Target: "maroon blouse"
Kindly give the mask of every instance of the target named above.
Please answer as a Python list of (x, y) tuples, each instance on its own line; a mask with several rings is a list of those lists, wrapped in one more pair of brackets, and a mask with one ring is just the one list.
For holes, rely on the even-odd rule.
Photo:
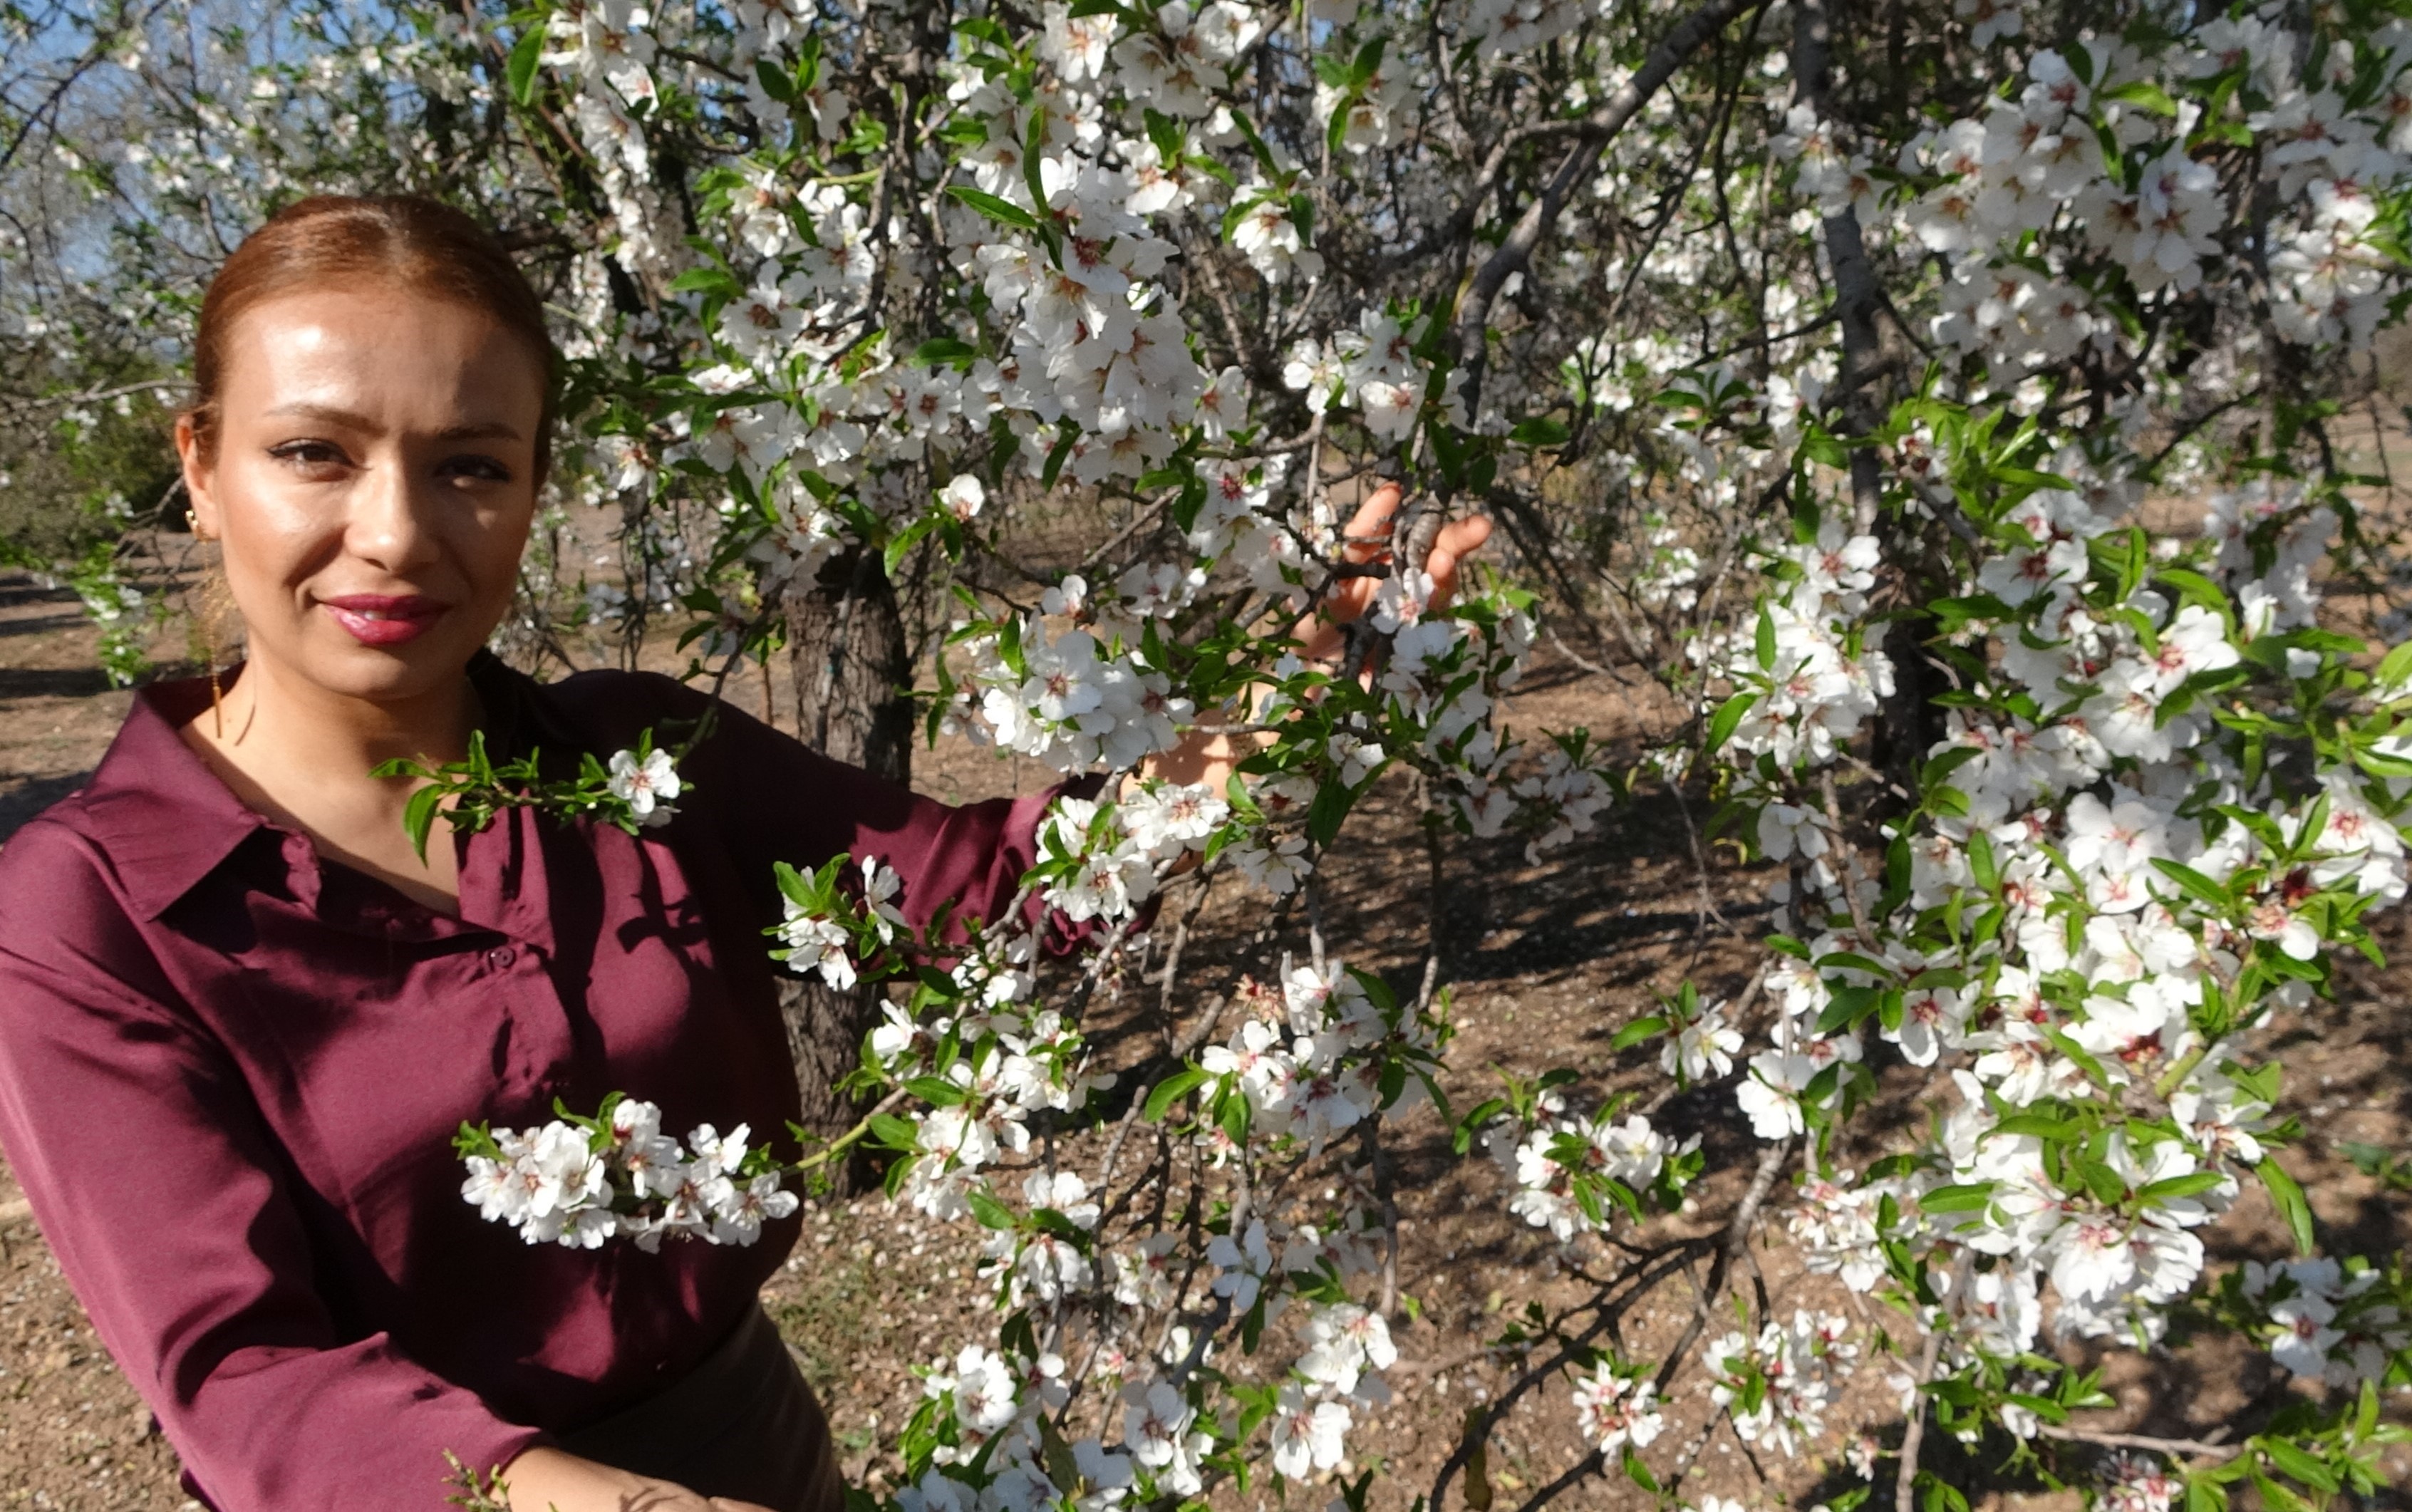
[[(431, 911), (243, 806), (176, 732), (209, 702), (206, 684), (187, 681), (145, 689), (89, 785), (21, 829), (0, 852), (0, 1143), (95, 1327), (186, 1462), (188, 1488), (233, 1512), (442, 1506), (445, 1449), (481, 1471), (674, 1381), (736, 1325), (795, 1242), (799, 1219), (770, 1225), (756, 1246), (530, 1246), (463, 1202), (449, 1137), (463, 1119), (517, 1127), (548, 1120), (553, 1098), (588, 1109), (615, 1088), (661, 1105), (668, 1129), (747, 1123), (785, 1151), (798, 1099), (762, 929), (781, 919), (772, 860), (810, 867), (841, 851), (879, 855), (903, 875), (904, 912), (919, 922), (944, 900), (989, 917), (1009, 904), (1049, 795), (949, 808), (825, 758), (732, 708), (685, 762), (679, 815), (642, 836), (514, 811), (459, 844), (459, 918)], [(650, 725), (696, 715), (703, 697), (654, 674), (592, 672), (543, 686), (483, 654), (473, 668), (493, 754), (610, 755)]]

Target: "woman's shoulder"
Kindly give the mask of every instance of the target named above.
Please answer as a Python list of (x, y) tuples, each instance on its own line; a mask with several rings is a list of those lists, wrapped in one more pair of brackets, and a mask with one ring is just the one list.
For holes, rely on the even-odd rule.
[(0, 972), (11, 963), (78, 976), (108, 976), (122, 981), (149, 976), (150, 950), (143, 937), (143, 916), (153, 911), (140, 887), (131, 885), (99, 835), (87, 793), (79, 792), (65, 798), (17, 829), (0, 846)]
[(49, 888), (63, 885), (73, 887), (86, 877), (96, 879), (104, 861), (93, 835), (85, 788), (78, 788), (66, 794), (0, 839), (0, 915), (15, 922), (14, 903), (24, 902)]
[(654, 671), (590, 668), (538, 686), (539, 695), (583, 724), (599, 729), (627, 726), (633, 730), (667, 718), (695, 718), (711, 700), (709, 695), (672, 677)]
[(0, 920), (17, 944), (52, 921), (101, 915), (125, 915), (133, 910), (110, 844), (118, 817), (110, 789), (86, 785), (71, 790), (0, 839)]
[(600, 757), (634, 744), (649, 729), (656, 745), (672, 744), (711, 701), (708, 695), (657, 672), (611, 668), (581, 669), (548, 683), (483, 657), (471, 667), (472, 679), (490, 702), (502, 692), (517, 711), (500, 722), (510, 729), (509, 743), (551, 751), (560, 748), (587, 751)]

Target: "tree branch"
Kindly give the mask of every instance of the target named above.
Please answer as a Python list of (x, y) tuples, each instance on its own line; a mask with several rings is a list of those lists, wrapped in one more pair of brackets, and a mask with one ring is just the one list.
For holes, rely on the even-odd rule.
[[(1839, 213), (1825, 217), (1822, 227), (1837, 296), (1836, 310), (1843, 328), (1844, 350), (1840, 378), (1846, 403), (1846, 423), (1853, 437), (1867, 437), (1878, 425), (1875, 389), (1881, 345), (1875, 316), (1886, 304), (1867, 258), (1862, 232), (1855, 210), (1846, 204)], [(1823, 0), (1802, 0), (1796, 7), (1792, 66), (1800, 92), (1824, 124), (1835, 122), (1831, 95), (1830, 25)], [(1864, 445), (1852, 448), (1850, 461), (1856, 534), (1868, 534), (1874, 527), (1881, 495), (1880, 470), (1874, 448)]]
[(1652, 50), (1640, 71), (1586, 123), (1588, 128), (1562, 160), (1542, 191), (1472, 277), (1453, 322), (1459, 364), (1466, 373), (1463, 394), (1468, 414), (1477, 412), (1487, 354), (1486, 328), (1491, 308), (1509, 275), (1527, 267), (1532, 252), (1554, 224), (1575, 188), (1595, 169), (1605, 148), (1684, 61), (1741, 13), (1748, 0), (1710, 0), (1675, 25)]

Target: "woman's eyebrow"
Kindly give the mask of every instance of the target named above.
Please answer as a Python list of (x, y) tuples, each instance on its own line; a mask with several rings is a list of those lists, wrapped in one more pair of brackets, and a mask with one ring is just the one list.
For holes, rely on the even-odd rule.
[(288, 417), (314, 420), (362, 430), (375, 430), (379, 428), (375, 422), (359, 414), (338, 406), (304, 401), (299, 401), (272, 408), (267, 413), (271, 418)]
[(436, 438), (447, 440), (479, 439), (495, 439), (519, 440), (522, 434), (510, 424), (497, 420), (473, 422), (464, 422), (447, 427), (435, 433)]
[[(383, 428), (375, 420), (338, 406), (303, 401), (281, 405), (267, 412), (271, 418), (287, 417), (310, 419), (357, 430), (375, 431)], [(464, 421), (445, 427), (433, 433), (437, 440), (492, 439), (521, 440), (521, 433), (509, 423), (500, 420)]]

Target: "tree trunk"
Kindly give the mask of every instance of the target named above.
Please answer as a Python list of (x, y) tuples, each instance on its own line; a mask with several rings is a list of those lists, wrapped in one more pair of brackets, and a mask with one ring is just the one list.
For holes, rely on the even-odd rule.
[(1948, 687), (1929, 659), (1922, 643), (1936, 629), (1932, 616), (1919, 611), (1891, 622), (1881, 644), (1893, 668), (1893, 694), (1882, 699), (1873, 733), (1871, 762), (1906, 799), (1886, 793), (1877, 800), (1875, 812), (1890, 817), (1916, 801), (1918, 771), (1944, 733), (1944, 709), (1933, 700)]
[[(817, 751), (900, 785), (909, 782), (913, 708), (909, 694), (911, 668), (899, 604), (877, 554), (856, 550), (827, 562), (811, 592), (790, 596), (787, 609), (787, 632), (796, 704), (795, 735)], [(841, 992), (818, 980), (781, 976), (781, 1004), (800, 1088), (804, 1127), (826, 1138), (841, 1134), (860, 1117), (860, 1108), (836, 1085), (859, 1062), (863, 1035), (877, 1021), (880, 993), (872, 986)], [(840, 1188), (849, 1187), (848, 1171), (831, 1171)]]

